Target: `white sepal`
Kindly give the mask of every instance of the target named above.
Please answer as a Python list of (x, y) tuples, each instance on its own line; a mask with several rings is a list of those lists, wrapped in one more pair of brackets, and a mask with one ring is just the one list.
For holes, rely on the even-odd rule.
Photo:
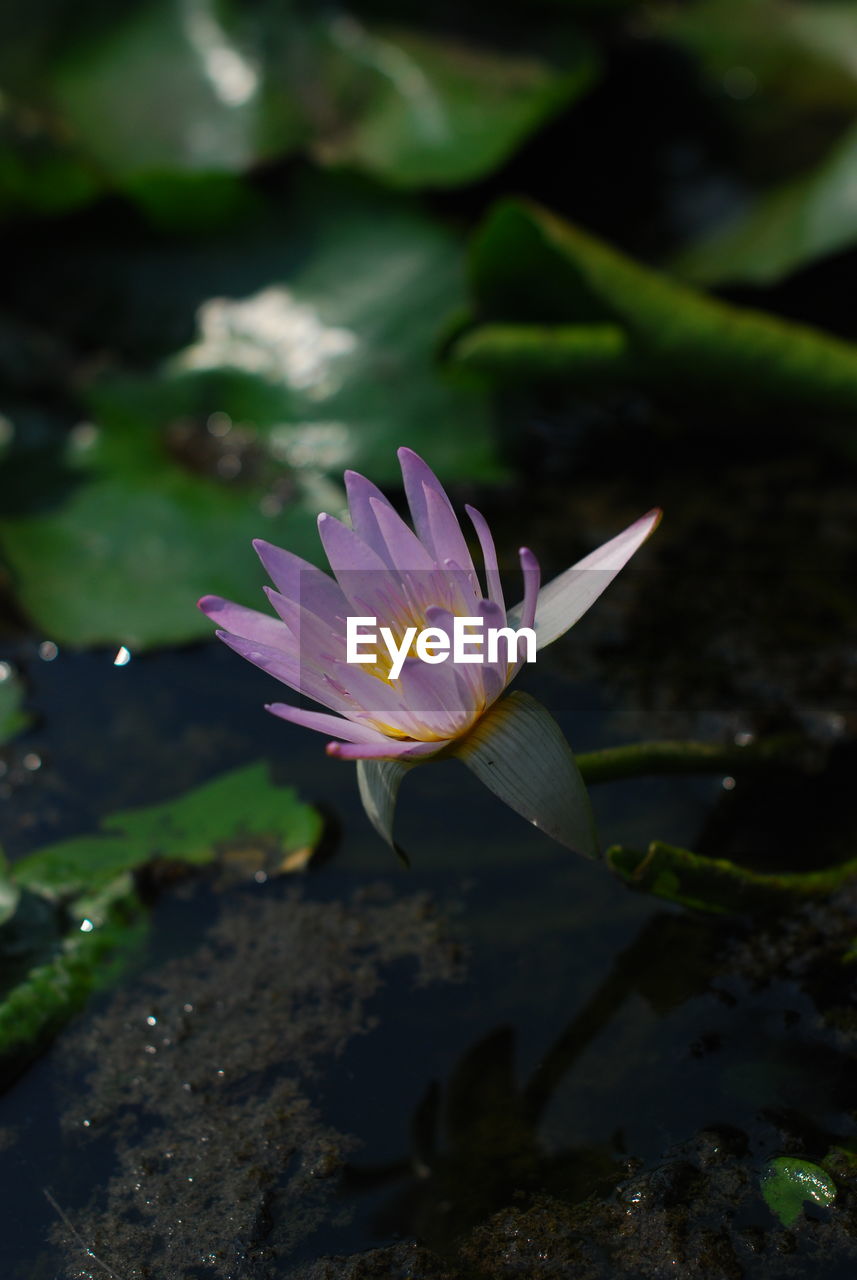
[(523, 692), (515, 692), (493, 705), (472, 730), (453, 751), (493, 793), (534, 825), (560, 843), (590, 858), (598, 857), (597, 836), (587, 791), (571, 750), (555, 720), (539, 702)]
[(393, 826), (398, 790), (405, 775), (415, 764), (395, 760), (358, 759), (357, 764), (357, 774), (359, 791), (365, 812), (374, 828), (405, 864), (409, 866), (409, 858), (393, 839)]
[[(534, 627), (539, 650), (551, 643), (573, 626), (603, 592), (631, 557), (656, 528), (661, 518), (660, 510), (655, 509), (542, 587), (537, 598)], [(508, 611), (509, 626), (519, 627), (524, 601)]]

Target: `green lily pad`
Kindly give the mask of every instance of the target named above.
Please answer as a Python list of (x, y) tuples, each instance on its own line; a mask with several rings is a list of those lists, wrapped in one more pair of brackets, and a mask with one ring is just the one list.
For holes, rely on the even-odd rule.
[(692, 283), (707, 285), (746, 282), (761, 286), (771, 284), (822, 257), (845, 249), (857, 241), (857, 129), (851, 129), (821, 164), (802, 177), (761, 196), (749, 210), (683, 252), (671, 263), (674, 270)]
[(118, 180), (138, 174), (241, 172), (260, 160), (295, 149), (304, 134), (301, 114), (284, 95), (278, 98), (275, 122), (271, 118), (256, 49), (247, 46), (233, 5), (217, 8), (205, 1), (182, 5), (175, 0), (155, 0), (117, 11), (100, 34), (87, 31), (62, 52), (51, 72), (52, 89), (61, 111), (84, 151), (104, 173)]
[(287, 265), (272, 245), (269, 283), (242, 295), (213, 298), (198, 310), (198, 339), (169, 364), (174, 380), (186, 379), (186, 393), (218, 398), (234, 420), (251, 420), (267, 431), (274, 453), (292, 466), (313, 465), (337, 475), (345, 465), (366, 471), (376, 483), (401, 483), (394, 449), (405, 442), (424, 454), (445, 479), (499, 479), (502, 473), (493, 448), (483, 388), (438, 370), (434, 353), (441, 327), (464, 300), (463, 264), (459, 244), (444, 228), (420, 215), (408, 201), (382, 196), (362, 184), (333, 179), (309, 182), (293, 195), (288, 226), (278, 229), (289, 247), (304, 246), (301, 260)]
[(280, 860), (299, 850), (313, 850), (320, 837), (322, 824), (318, 812), (300, 801), (293, 790), (272, 785), (265, 765), (255, 764), (217, 778), (173, 801), (107, 817), (96, 834), (70, 839), (34, 852), (0, 875), (0, 959), (6, 972), (20, 973), (17, 981), (0, 999), (0, 1055), (21, 1057), (70, 1015), (95, 987), (114, 980), (147, 931), (147, 918), (135, 891), (134, 874), (155, 858), (195, 865), (212, 862), (220, 853), (240, 842), (258, 849), (273, 848)]
[(107, 833), (118, 833), (129, 850), (137, 860), (157, 856), (194, 864), (207, 863), (224, 846), (245, 840), (274, 842), (282, 859), (302, 849), (312, 850), (320, 839), (322, 823), (317, 811), (299, 800), (294, 790), (271, 785), (265, 765), (256, 764), (219, 777), (179, 798), (162, 804), (123, 812), (105, 819), (101, 826)]
[[(245, 232), (208, 241), (183, 263), (182, 285), (173, 304), (177, 312), (199, 297), (197, 339), (149, 377), (110, 375), (92, 388), (89, 408), (96, 429), (73, 433), (65, 450), (66, 484), (50, 504), (34, 500), (29, 509), (17, 484), (4, 505), (0, 539), (20, 603), (42, 632), (69, 645), (117, 643), (136, 649), (208, 637), (211, 624), (194, 608), (197, 597), (211, 591), (259, 608), (264, 577), (249, 544), (259, 536), (313, 560), (322, 555), (315, 524), (319, 509), (340, 510), (343, 491), (328, 480), (350, 466), (366, 472), (377, 482), (400, 482), (394, 450), (405, 443), (419, 450), (446, 480), (500, 477), (484, 392), (437, 370), (433, 357), (437, 330), (462, 297), (461, 256), (456, 240), (399, 198), (380, 196), (348, 181), (330, 179), (295, 190), (287, 214), (273, 209), (248, 240)], [(153, 257), (144, 277), (129, 268), (123, 307), (146, 316), (153, 294), (173, 295), (174, 257)], [(242, 468), (239, 475), (217, 472), (223, 463)]]
[[(470, 257), (475, 322), (453, 341), (451, 355), (456, 364), (504, 379), (561, 380), (577, 385), (583, 380), (608, 385), (621, 382), (652, 387), (672, 397), (683, 390), (727, 406), (767, 406), (778, 413), (804, 414), (808, 406), (845, 413), (857, 407), (857, 347), (814, 330), (704, 296), (634, 262), (596, 239), (535, 205), (506, 200), (493, 210), (474, 240)], [(850, 448), (851, 432), (835, 436), (841, 446)]]
[[(537, 125), (590, 87), (598, 67), (591, 48), (574, 35), (567, 35), (555, 65), (525, 53), (497, 52), (414, 31), (367, 27), (343, 15), (328, 23), (329, 63), (324, 80), (339, 87), (338, 121), (314, 144), (313, 152), (323, 163), (346, 164), (373, 173), (392, 185), (404, 187), (452, 185), (486, 174), (500, 164)], [(347, 102), (359, 104), (349, 111)]]
[(266, 766), (258, 763), (221, 776), (171, 801), (105, 817), (97, 835), (75, 837), (39, 850), (16, 863), (13, 870), (15, 883), (69, 897), (98, 891), (121, 874), (135, 870), (156, 857), (197, 865), (211, 862), (223, 846), (242, 839), (273, 841), (284, 856), (301, 848), (314, 847), (321, 834), (321, 820), (315, 810), (299, 801), (294, 790), (271, 784)]
[(0, 745), (12, 738), (29, 724), (31, 718), (23, 708), (24, 688), (21, 681), (6, 663), (0, 663)]
[(784, 1226), (790, 1227), (799, 1217), (807, 1200), (827, 1208), (836, 1198), (836, 1185), (827, 1173), (819, 1166), (811, 1162), (790, 1157), (778, 1157), (768, 1162), (761, 1178), (762, 1193), (769, 1207)]
[(67, 463), (80, 482), (54, 509), (0, 521), (0, 537), (4, 554), (13, 571), (18, 599), (38, 628), (58, 641), (72, 645), (119, 643), (137, 649), (157, 644), (180, 642), (210, 634), (210, 627), (196, 617), (195, 599), (211, 590), (258, 603), (264, 576), (255, 564), (249, 542), (260, 535), (305, 554), (313, 554), (312, 523), (316, 512), (299, 495), (283, 511), (267, 516), (260, 508), (259, 495), (249, 496), (208, 479), (192, 475), (171, 460), (157, 434), (149, 428), (137, 429), (110, 427), (82, 453), (71, 440)]
[[(0, 70), (8, 74), (12, 122), (19, 114), (28, 122), (4, 166), (0, 153), (0, 204), (65, 209), (105, 188), (121, 188), (161, 224), (208, 226), (235, 216), (243, 202), (242, 192), (222, 183), (268, 161), (304, 150), (324, 164), (363, 170), (394, 186), (452, 185), (473, 180), (500, 164), (542, 121), (585, 91), (598, 73), (596, 56), (568, 18), (559, 13), (547, 31), (520, 22), (493, 46), (492, 38), (465, 41), (433, 31), (379, 25), (352, 12), (314, 12), (290, 5), (246, 9), (233, 0), (147, 0), (66, 25), (62, 38), (47, 41), (34, 27), (45, 24), (39, 12), (17, 14), (16, 44), (25, 46), (25, 57), (0, 49)], [(50, 173), (58, 179), (54, 191), (45, 180)]]

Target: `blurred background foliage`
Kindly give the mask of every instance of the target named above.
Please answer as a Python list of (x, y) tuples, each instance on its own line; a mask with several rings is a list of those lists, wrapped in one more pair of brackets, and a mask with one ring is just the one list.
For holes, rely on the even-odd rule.
[(405, 442), (425, 454), (448, 482), (500, 484), (533, 448), (546, 413), (570, 448), (621, 405), (658, 447), (689, 432), (712, 433), (728, 448), (805, 433), (834, 458), (852, 458), (857, 372), (853, 309), (854, 245), (857, 240), (857, 8), (848, 0), (543, 0), (527, 6), (328, 5), (268, 0), (8, 0), (0, 14), (0, 202), (6, 262), (0, 292), (0, 536), (8, 621), (74, 646), (121, 642), (136, 648), (185, 642), (209, 633), (192, 601), (212, 589), (253, 604), (261, 582), (247, 544), (257, 535), (316, 556), (315, 513), (342, 509), (341, 470), (350, 465), (395, 484), (394, 446)]

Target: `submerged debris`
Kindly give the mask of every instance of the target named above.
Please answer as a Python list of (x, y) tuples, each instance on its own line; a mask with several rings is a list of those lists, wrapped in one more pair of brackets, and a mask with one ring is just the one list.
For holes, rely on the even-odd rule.
[(707, 1130), (671, 1150), (659, 1166), (626, 1179), (610, 1197), (571, 1205), (549, 1196), (536, 1196), (498, 1212), (460, 1242), (453, 1259), (413, 1245), (400, 1245), (339, 1259), (325, 1258), (293, 1274), (294, 1280), (457, 1280), (586, 1280), (662, 1280), (677, 1275), (702, 1280), (740, 1280), (752, 1274), (771, 1280), (796, 1280), (829, 1265), (824, 1275), (850, 1275), (857, 1260), (857, 1196), (850, 1192), (838, 1218), (829, 1219), (821, 1209), (814, 1218), (802, 1215), (792, 1231), (783, 1231), (763, 1202), (748, 1157), (746, 1138), (738, 1129)]
[(321, 1121), (311, 1098), (307, 1081), (336, 1058), (350, 1038), (371, 1028), (368, 1004), (383, 983), (383, 970), (394, 961), (411, 961), (417, 984), (455, 976), (456, 960), (430, 901), (423, 894), (392, 901), (377, 887), (346, 902), (308, 902), (297, 892), (230, 903), (201, 946), (115, 996), (108, 1008), (65, 1043), (69, 1061), (96, 1064), (64, 1116), (64, 1125), (80, 1142), (79, 1159), (86, 1161), (90, 1142), (113, 1151), (113, 1171), (86, 1208), (65, 1206), (75, 1231), (58, 1224), (54, 1233), (67, 1258), (66, 1280), (92, 1280), (99, 1272), (93, 1254), (125, 1280), (173, 1276), (213, 1280), (281, 1274), (278, 1266), (320, 1223), (348, 1216), (335, 1202), (336, 1176), (354, 1142)]

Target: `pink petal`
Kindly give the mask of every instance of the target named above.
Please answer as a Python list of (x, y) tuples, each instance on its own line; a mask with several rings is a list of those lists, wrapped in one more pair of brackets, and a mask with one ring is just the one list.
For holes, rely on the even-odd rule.
[(411, 737), (418, 736), (420, 726), (406, 706), (399, 689), (357, 664), (349, 664), (342, 660), (337, 660), (330, 663), (325, 677), (348, 697), (351, 710), (345, 713), (351, 718), (377, 721)]
[(390, 567), (394, 567), (394, 561), (391, 557), (389, 548), (378, 526), (377, 518), (372, 506), (373, 501), (393, 510), (391, 505), (380, 489), (365, 477), (348, 469), (344, 476), (352, 527), (365, 544)]
[[(486, 704), (490, 705), (498, 697), (514, 674), (509, 653), (509, 642), (502, 637), (498, 643), (498, 658), (496, 663), (485, 662), (480, 669), (481, 671)], [(505, 611), (500, 605), (492, 601), (481, 601), (477, 611), (483, 619), (485, 629), (500, 629), (507, 625)]]
[(266, 709), (274, 715), (295, 724), (343, 739), (348, 742), (373, 744), (382, 746), (390, 740), (378, 730), (371, 727), (338, 717), (293, 706), (289, 704), (276, 703), (266, 705)]
[(282, 595), (270, 587), (264, 587), (265, 593), (296, 643), (299, 656), (303, 662), (325, 662), (331, 657), (346, 657), (345, 621), (337, 618), (333, 624), (304, 608), (298, 603)]
[(481, 513), (470, 505), (466, 505), (465, 508), (477, 534), (482, 552), (485, 570), (488, 599), (499, 605), (505, 614), (505, 605), (495, 545), (489, 526)]
[(434, 473), (418, 455), (408, 448), (399, 448), (398, 453), (405, 490), (415, 529), (420, 540), (428, 549), (437, 564), (442, 565), (446, 559), (454, 559), (475, 577), (472, 562), (459, 524), (448, 496)]
[(335, 710), (347, 713), (350, 705), (347, 699), (323, 681), (316, 673), (306, 670), (301, 664), (296, 642), (292, 642), (292, 651), (288, 652), (281, 648), (271, 647), (253, 639), (224, 631), (217, 631), (218, 638), (240, 655), (294, 690)]
[(394, 759), (405, 760), (434, 755), (450, 745), (448, 741), (422, 742), (407, 740), (394, 741), (390, 739), (385, 747), (362, 744), (345, 744), (337, 742), (328, 742), (326, 750), (328, 755), (338, 758), (351, 760), (362, 759)]
[(300, 654), (297, 643), (293, 641), (291, 651), (272, 648), (252, 639), (218, 630), (217, 637), (241, 656), (297, 692), (357, 722), (367, 719), (378, 719), (408, 734), (413, 726), (410, 716), (402, 707), (401, 698), (390, 686), (365, 672), (358, 666), (338, 661), (333, 657), (308, 661)]
[(481, 593), (470, 553), (457, 518), (445, 494), (425, 486), (426, 506), (431, 534), (431, 545), (438, 563), (443, 564), (450, 560), (456, 563), (463, 569), (477, 598)]
[(207, 595), (198, 600), (198, 607), (223, 630), (275, 649), (282, 648), (292, 650), (296, 648), (295, 641), (282, 621), (269, 615), (237, 604), (215, 595)]
[(400, 516), (389, 505), (385, 505), (372, 498), (370, 504), (394, 570), (432, 571), (436, 565), (426, 548)]
[(253, 545), (266, 570), (280, 592), (311, 612), (331, 621), (338, 617), (344, 617), (347, 610), (347, 603), (340, 589), (334, 580), (315, 566), (290, 552), (257, 538)]
[(521, 616), (520, 627), (533, 627), (536, 614), (540, 583), (540, 568), (537, 558), (528, 548), (522, 547), (519, 551), (521, 566), (525, 587), (521, 610)]
[[(468, 723), (472, 716), (472, 708), (481, 710), (486, 701), (484, 674), (487, 667), (486, 663), (461, 664), (455, 668), (452, 658), (454, 638), (454, 615), (450, 610), (437, 606), (431, 606), (426, 611), (426, 622), (428, 626), (440, 628), (448, 638), (450, 655), (446, 662), (430, 669), (438, 672), (443, 671), (454, 677), (456, 698), (465, 707), (470, 709)], [(472, 616), (480, 616), (478, 608)]]
[(336, 518), (324, 513), (318, 517), (318, 527), (323, 546), (334, 574), (338, 581), (340, 573), (350, 574), (356, 571), (365, 572), (377, 572), (386, 576), (389, 571), (386, 562), (363, 541), (359, 535)]
[(329, 515), (321, 515), (317, 521), (324, 548), (337, 581), (348, 602), (348, 612), (374, 616), (382, 612), (377, 603), (386, 595), (398, 601), (402, 595), (398, 577), (382, 558), (359, 537), (356, 532)]
[(415, 736), (424, 737), (429, 733), (447, 738), (456, 737), (467, 729), (481, 710), (481, 698), (478, 703), (475, 695), (468, 690), (463, 694), (462, 683), (456, 677), (456, 669), (450, 658), (442, 664), (430, 665), (415, 657), (406, 660), (397, 682), (403, 703), (422, 730)]

